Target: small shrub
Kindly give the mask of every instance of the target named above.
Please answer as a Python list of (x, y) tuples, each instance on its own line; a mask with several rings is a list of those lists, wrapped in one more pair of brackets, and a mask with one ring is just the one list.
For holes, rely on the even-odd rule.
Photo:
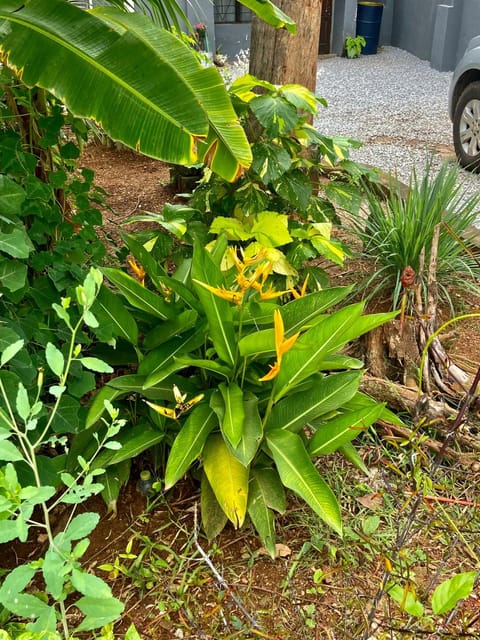
[(424, 256), (425, 267), (422, 276), (425, 285), (427, 275), (433, 236), (436, 225), (441, 225), (437, 261), (437, 278), (440, 294), (451, 304), (448, 287), (453, 284), (458, 288), (479, 290), (475, 283), (480, 274), (480, 266), (474, 255), (477, 251), (465, 238), (465, 231), (474, 224), (479, 215), (480, 195), (464, 198), (457, 183), (458, 167), (447, 163), (443, 164), (437, 174), (433, 175), (431, 162), (427, 162), (422, 179), (413, 171), (407, 195), (393, 179), (387, 196), (383, 201), (376, 191), (367, 188), (368, 215), (366, 219), (352, 218), (355, 231), (363, 242), (363, 253), (374, 261), (374, 272), (366, 284), (370, 297), (386, 293), (392, 296), (394, 309), (398, 304), (402, 288), (401, 277), (406, 267), (411, 267), (418, 279), (421, 256)]

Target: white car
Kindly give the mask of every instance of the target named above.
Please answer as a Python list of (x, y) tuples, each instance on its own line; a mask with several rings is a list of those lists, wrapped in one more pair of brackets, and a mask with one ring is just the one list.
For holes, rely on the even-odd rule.
[(455, 150), (460, 165), (472, 171), (480, 171), (480, 36), (476, 36), (470, 42), (464, 55), (458, 64), (454, 72), (449, 91), (449, 105), (450, 117), (453, 123), (453, 138)]

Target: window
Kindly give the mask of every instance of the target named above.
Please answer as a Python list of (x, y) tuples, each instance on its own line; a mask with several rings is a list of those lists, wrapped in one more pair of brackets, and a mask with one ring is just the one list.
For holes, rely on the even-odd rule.
[(214, 0), (214, 15), (215, 23), (236, 23), (234, 22), (242, 23), (251, 22), (252, 18), (252, 12), (235, 0)]

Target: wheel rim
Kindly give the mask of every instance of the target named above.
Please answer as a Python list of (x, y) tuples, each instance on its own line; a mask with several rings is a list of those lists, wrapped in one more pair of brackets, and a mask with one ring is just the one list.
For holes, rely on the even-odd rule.
[(480, 99), (469, 100), (465, 106), (461, 116), (459, 126), (460, 142), (463, 150), (466, 155), (473, 157), (480, 154)]

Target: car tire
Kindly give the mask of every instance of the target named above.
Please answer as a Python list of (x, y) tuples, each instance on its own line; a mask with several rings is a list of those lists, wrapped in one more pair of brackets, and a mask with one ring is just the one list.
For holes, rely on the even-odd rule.
[(473, 82), (467, 86), (461, 95), (455, 107), (453, 122), (453, 138), (455, 151), (460, 165), (472, 171), (478, 172), (480, 169), (480, 82)]

